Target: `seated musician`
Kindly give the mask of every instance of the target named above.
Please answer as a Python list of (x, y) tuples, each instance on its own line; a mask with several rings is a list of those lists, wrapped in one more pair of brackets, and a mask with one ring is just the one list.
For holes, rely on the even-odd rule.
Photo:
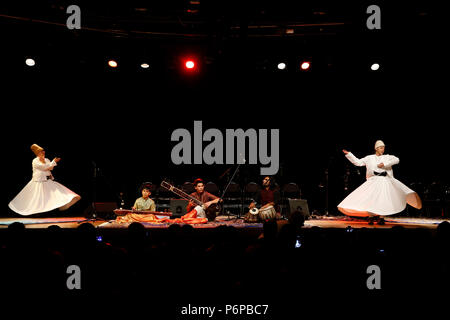
[(269, 176), (265, 176), (262, 182), (262, 189), (257, 192), (254, 196), (253, 201), (249, 204), (249, 209), (254, 209), (257, 205), (261, 205), (260, 210), (268, 207), (273, 206), (276, 212), (279, 212), (280, 193), (277, 187), (273, 178)]
[(218, 203), (222, 199), (204, 190), (204, 183), (202, 179), (196, 179), (193, 184), (196, 191), (191, 194), (191, 196), (197, 199), (203, 203), (203, 207), (198, 205), (192, 201), (189, 201), (187, 208), (187, 213), (192, 213), (195, 209), (198, 218), (205, 218), (206, 216), (205, 210), (212, 204)]
[(151, 199), (149, 197), (151, 194), (151, 185), (147, 183), (148, 184), (144, 184), (140, 187), (141, 191), (142, 197), (138, 198), (135, 202), (132, 208), (132, 210), (141, 211), (145, 210), (146, 211), (156, 211), (156, 207), (155, 202)]

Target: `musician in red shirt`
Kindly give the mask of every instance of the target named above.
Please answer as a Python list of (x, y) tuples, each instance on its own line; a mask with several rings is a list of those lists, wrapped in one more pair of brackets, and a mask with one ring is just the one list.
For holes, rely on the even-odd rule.
[(193, 210), (197, 210), (197, 217), (201, 218), (206, 216), (205, 211), (210, 205), (218, 203), (222, 199), (204, 190), (204, 183), (202, 179), (196, 179), (193, 184), (196, 191), (190, 195), (203, 203), (203, 206), (200, 206), (192, 201), (189, 201), (187, 208), (187, 212), (191, 213)]
[(274, 182), (273, 178), (269, 176), (265, 176), (262, 182), (262, 189), (256, 193), (252, 202), (249, 206), (249, 209), (253, 209), (257, 204), (261, 205), (261, 210), (270, 206), (273, 206), (277, 213), (279, 211), (280, 193)]

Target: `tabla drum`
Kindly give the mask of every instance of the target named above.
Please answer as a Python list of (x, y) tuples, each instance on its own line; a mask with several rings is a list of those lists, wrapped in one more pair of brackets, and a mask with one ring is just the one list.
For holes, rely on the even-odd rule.
[(272, 220), (276, 218), (276, 212), (274, 207), (272, 206), (268, 206), (264, 208), (261, 208), (259, 211), (259, 217), (261, 221), (263, 221)]
[(259, 220), (258, 210), (259, 211), (257, 208), (252, 208), (244, 217), (244, 221), (250, 223), (257, 223)]

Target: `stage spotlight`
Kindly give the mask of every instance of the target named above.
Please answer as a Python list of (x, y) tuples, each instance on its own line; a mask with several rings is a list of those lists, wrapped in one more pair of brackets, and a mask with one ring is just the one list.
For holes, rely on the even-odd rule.
[(186, 59), (185, 65), (186, 69), (193, 70), (195, 67), (195, 62), (191, 59), (187, 60)]
[(302, 71), (303, 70), (305, 71), (308, 70), (310, 67), (310, 62), (306, 61), (302, 62), (300, 67)]
[(279, 70), (285, 70), (286, 68), (286, 64), (282, 62), (278, 64), (277, 67)]
[(118, 65), (118, 63), (114, 60), (109, 60), (108, 62), (108, 66), (112, 68), (116, 68)]
[(149, 64), (145, 63), (142, 63), (140, 66), (142, 67), (140, 68), (147, 69), (149, 68)]
[(373, 63), (370, 68), (371, 68), (372, 71), (376, 71), (379, 70), (380, 66), (378, 63)]
[(25, 63), (26, 65), (31, 67), (34, 66), (35, 66), (35, 60), (31, 58), (27, 58), (25, 61)]

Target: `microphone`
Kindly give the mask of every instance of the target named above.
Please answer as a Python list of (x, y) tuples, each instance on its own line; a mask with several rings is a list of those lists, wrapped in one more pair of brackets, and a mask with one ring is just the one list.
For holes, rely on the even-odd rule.
[(239, 154), (242, 160), (242, 163), (245, 164), (246, 163), (246, 159), (244, 158), (243, 157), (241, 152), (240, 154)]

